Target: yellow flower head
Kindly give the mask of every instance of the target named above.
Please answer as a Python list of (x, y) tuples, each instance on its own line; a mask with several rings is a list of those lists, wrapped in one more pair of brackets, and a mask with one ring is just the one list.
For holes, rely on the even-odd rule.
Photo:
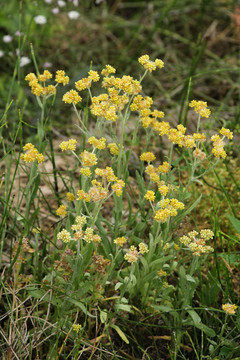
[(21, 155), (21, 159), (27, 163), (32, 162), (34, 162), (36, 159), (38, 163), (40, 163), (44, 161), (44, 156), (38, 152), (38, 151), (33, 144), (29, 143), (22, 148), (26, 151), (26, 153)]
[(234, 304), (227, 303), (222, 305), (222, 309), (228, 314), (230, 315), (234, 315), (235, 313), (236, 308), (237, 310), (237, 306)]
[(63, 141), (59, 146), (60, 147), (62, 151), (68, 150), (75, 151), (76, 149), (76, 145), (77, 141), (75, 139), (71, 139), (67, 141)]
[(149, 192), (148, 190), (144, 197), (146, 200), (150, 201), (154, 201), (155, 199), (155, 193), (153, 191), (149, 190)]
[(106, 65), (106, 68), (101, 71), (101, 73), (102, 75), (107, 77), (108, 76), (112, 73), (116, 73), (116, 69), (110, 65)]
[(155, 220), (160, 222), (163, 223), (167, 222), (168, 219), (171, 215), (171, 213), (169, 209), (159, 209), (161, 210), (157, 210), (154, 217)]
[(91, 87), (91, 79), (89, 78), (82, 78), (82, 79), (76, 82), (75, 81), (75, 86), (78, 91), (82, 91)]
[(81, 226), (82, 227), (86, 224), (87, 220), (86, 216), (84, 215), (80, 216), (77, 216), (75, 220), (76, 224)]
[(65, 243), (67, 243), (71, 241), (71, 236), (69, 232), (65, 229), (62, 230), (62, 231), (58, 233), (57, 238), (59, 240), (61, 240)]
[(159, 277), (163, 277), (167, 276), (167, 275), (166, 271), (165, 271), (161, 269), (158, 271), (158, 275)]
[(26, 75), (25, 80), (31, 82), (37, 80), (37, 78), (35, 74), (34, 73), (30, 73)]
[(105, 149), (106, 145), (106, 139), (104, 138), (98, 139), (93, 136), (88, 139), (88, 143), (92, 145), (96, 148), (100, 150), (101, 150)]
[(33, 83), (31, 86), (33, 87), (31, 87), (31, 91), (34, 95), (39, 96), (43, 93), (43, 87), (39, 84), (36, 82), (37, 83)]
[(74, 324), (73, 326), (73, 330), (78, 334), (82, 327), (80, 324)]
[(165, 116), (164, 112), (157, 110), (153, 110), (155, 111), (152, 111), (151, 115), (156, 118), (163, 118)]
[(80, 155), (81, 161), (82, 161), (82, 165), (86, 167), (91, 167), (97, 164), (97, 158), (95, 154), (91, 153), (87, 152), (89, 151), (84, 150)]
[(75, 200), (75, 195), (73, 193), (69, 192), (67, 194), (67, 200), (71, 202)]
[(139, 246), (139, 253), (143, 255), (144, 254), (148, 252), (149, 251), (147, 245), (145, 243), (141, 242), (138, 246)]
[(82, 190), (78, 190), (77, 192), (78, 200), (84, 200), (86, 202), (90, 202), (91, 200), (91, 199), (90, 195)]
[(147, 152), (142, 154), (141, 153), (140, 159), (141, 161), (145, 161), (150, 162), (156, 159), (155, 155), (151, 152)]
[(66, 212), (67, 206), (63, 205), (60, 205), (58, 209), (56, 211), (57, 216), (64, 217), (67, 215), (67, 210)]
[(118, 155), (119, 151), (119, 148), (116, 143), (109, 143), (108, 146), (109, 149), (111, 154), (114, 155)]
[(68, 84), (69, 82), (69, 77), (64, 74), (66, 73), (62, 70), (58, 70), (56, 73), (55, 80), (58, 83), (62, 83), (64, 86)]
[(52, 78), (52, 74), (47, 70), (44, 70), (43, 74), (39, 74), (38, 76), (38, 80), (42, 82), (44, 82)]
[(219, 132), (220, 134), (228, 138), (228, 139), (232, 139), (233, 138), (233, 134), (230, 130), (223, 127), (222, 127), (220, 131)]
[(131, 246), (127, 253), (125, 254), (124, 259), (132, 264), (133, 263), (137, 261), (139, 257), (139, 256), (138, 252), (135, 246)]
[(89, 228), (86, 228), (84, 237), (83, 238), (85, 241), (89, 243), (93, 241), (94, 238), (93, 229), (88, 227)]
[(90, 177), (92, 173), (91, 172), (90, 168), (88, 167), (84, 167), (86, 168), (81, 168), (80, 171), (81, 174), (87, 177)]
[(124, 237), (119, 237), (115, 239), (114, 242), (116, 244), (121, 247), (123, 247), (123, 246), (127, 241), (128, 240)]
[(164, 185), (160, 185), (158, 188), (159, 191), (162, 196), (166, 196), (169, 190), (168, 186)]
[(97, 71), (90, 70), (88, 73), (89, 76), (88, 77), (91, 81), (95, 82), (99, 81), (100, 77)]
[(211, 112), (207, 107), (207, 102), (192, 100), (189, 105), (190, 107), (194, 108), (194, 111), (199, 114), (203, 117), (208, 118), (210, 116)]
[(123, 191), (123, 187), (125, 187), (125, 185), (124, 181), (119, 179), (116, 183), (112, 185), (112, 189), (116, 194), (119, 198), (121, 196)]
[(79, 95), (77, 91), (73, 90), (70, 90), (70, 91), (64, 94), (62, 100), (66, 103), (70, 104), (72, 103), (76, 105), (77, 104), (82, 101), (82, 99), (80, 95)]
[(141, 65), (143, 65), (143, 67), (151, 72), (155, 70), (156, 70), (157, 67), (161, 69), (162, 68), (164, 67), (164, 62), (162, 60), (158, 59), (157, 59), (154, 61), (150, 61), (148, 55), (142, 55), (138, 60)]

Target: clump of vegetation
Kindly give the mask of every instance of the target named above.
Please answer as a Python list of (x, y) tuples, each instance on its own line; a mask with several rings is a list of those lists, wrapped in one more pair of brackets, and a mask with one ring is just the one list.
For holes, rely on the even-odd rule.
[[(161, 100), (155, 95), (154, 84), (159, 89), (159, 73), (164, 78), (168, 63), (148, 55), (141, 55), (131, 74), (119, 72), (112, 62), (102, 68), (91, 65), (84, 75), (78, 76), (70, 69), (52, 71), (41, 62), (31, 46), (31, 55), (35, 69), (24, 76), (28, 88), (18, 79), (18, 98), (25, 88), (25, 97), (31, 99), (31, 113), (37, 114), (36, 122), (28, 122), (29, 110), (25, 106), (18, 110), (18, 122), (6, 121), (13, 113), (11, 101), (7, 102), (1, 121), (2, 163), (5, 168), (0, 187), (2, 212), (1, 231), (1, 323), (0, 332), (3, 339), (1, 350), (4, 359), (14, 358), (19, 359), (64, 359), (68, 358), (145, 359), (196, 359), (236, 358), (240, 354), (239, 339), (237, 268), (240, 224), (231, 189), (237, 193), (239, 186), (234, 176), (234, 168), (238, 161), (234, 151), (237, 128), (227, 127), (223, 121), (217, 124), (206, 101), (191, 99), (191, 74), (187, 80), (185, 96), (181, 109), (175, 102), (174, 113), (179, 107), (181, 115), (177, 124), (171, 108), (168, 93)], [(230, 211), (225, 215), (224, 228), (221, 222), (222, 214), (217, 214), (217, 193), (229, 206)], [(16, 74), (20, 74), (21, 58), (19, 54), (8, 99), (14, 94)], [(228, 172), (233, 184), (230, 189), (224, 185), (224, 175), (231, 165), (233, 170)], [(36, 25), (45, 25), (46, 17), (34, 17)], [(72, 14), (68, 18), (76, 21), (81, 14)], [(214, 196), (208, 196), (212, 186)]]

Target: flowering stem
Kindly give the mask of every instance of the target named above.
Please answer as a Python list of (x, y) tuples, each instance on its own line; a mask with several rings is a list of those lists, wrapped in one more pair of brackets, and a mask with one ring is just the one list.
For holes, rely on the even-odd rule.
[(196, 132), (198, 133), (200, 126), (201, 115), (199, 113), (198, 118), (197, 127), (197, 131)]
[(120, 147), (118, 158), (117, 172), (117, 176), (120, 177), (121, 175), (121, 163), (123, 151), (122, 146), (123, 148), (124, 132), (125, 124), (127, 117), (128, 113), (127, 108), (124, 117), (122, 115), (121, 130)]
[(82, 121), (79, 115), (79, 113), (77, 109), (75, 104), (73, 102), (73, 107), (77, 117), (82, 126), (85, 130), (84, 132), (82, 129), (82, 132), (86, 135), (88, 135), (88, 130)]
[(139, 81), (141, 83), (145, 77), (148, 71), (148, 70), (147, 68), (141, 77)]

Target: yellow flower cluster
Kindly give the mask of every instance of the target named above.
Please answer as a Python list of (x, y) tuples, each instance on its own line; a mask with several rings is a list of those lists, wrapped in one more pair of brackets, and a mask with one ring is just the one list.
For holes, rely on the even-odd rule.
[(75, 195), (72, 193), (68, 192), (67, 195), (67, 200), (71, 202), (75, 200)]
[(76, 105), (77, 104), (82, 101), (82, 99), (80, 95), (79, 95), (77, 91), (73, 90), (72, 90), (68, 91), (68, 92), (64, 94), (62, 99), (65, 103), (72, 104)]
[(143, 116), (148, 116), (152, 113), (151, 112), (150, 108), (153, 103), (153, 102), (152, 98), (147, 96), (145, 97), (144, 97), (141, 95), (137, 95), (133, 100), (132, 104), (130, 106), (131, 111), (139, 111), (142, 117)]
[(115, 184), (112, 185), (112, 189), (116, 194), (119, 198), (122, 195), (123, 189), (125, 186), (125, 184), (123, 180), (119, 179), (118, 179)]
[(63, 141), (59, 146), (62, 151), (71, 150), (71, 151), (75, 151), (76, 149), (76, 145), (77, 141), (75, 139), (71, 139), (67, 141)]
[(221, 157), (224, 159), (225, 159), (227, 154), (226, 153), (224, 149), (225, 141), (224, 143), (224, 138), (227, 137), (228, 139), (232, 139), (233, 138), (233, 134), (229, 129), (223, 128), (218, 132), (223, 136), (221, 137), (218, 135), (213, 135), (211, 138), (212, 143), (213, 141), (213, 147), (212, 151), (213, 155), (217, 158)]
[(101, 75), (106, 76), (106, 77), (113, 73), (116, 73), (116, 69), (110, 65), (106, 65), (105, 70), (104, 68), (101, 72)]
[(94, 236), (93, 231), (93, 229), (88, 227), (89, 228), (86, 228), (84, 237), (83, 238), (86, 242), (90, 243), (91, 242), (99, 243), (101, 242), (101, 238), (100, 236), (96, 234)]
[(224, 137), (226, 137), (231, 140), (233, 138), (233, 134), (230, 130), (223, 127), (222, 127), (220, 131), (218, 132)]
[(141, 95), (137, 95), (133, 100), (132, 104), (130, 106), (131, 111), (138, 111), (140, 115), (140, 120), (144, 128), (148, 128), (150, 125), (154, 128), (155, 125), (156, 127), (159, 123), (157, 119), (159, 118), (163, 118), (165, 114), (161, 111), (156, 110), (152, 111), (150, 110), (151, 106), (153, 103), (153, 99), (150, 97), (142, 97)]
[(92, 82), (98, 82), (100, 79), (100, 77), (97, 71), (90, 70), (88, 73), (89, 76), (87, 78), (83, 78), (80, 80), (76, 82), (75, 81), (75, 86), (78, 91), (82, 91), (91, 87)]
[(159, 277), (163, 277), (167, 276), (167, 272), (161, 269), (158, 271), (158, 275)]
[(61, 240), (66, 243), (70, 242), (73, 239), (77, 241), (77, 240), (82, 239), (89, 243), (92, 242), (98, 243), (101, 242), (101, 238), (99, 235), (95, 234), (93, 229), (88, 227), (84, 230), (83, 229), (84, 226), (87, 222), (86, 215), (81, 215), (83, 216), (77, 216), (75, 220), (75, 224), (71, 225), (71, 230), (74, 231), (74, 235), (73, 238), (72, 238), (70, 233), (65, 229), (58, 233), (57, 238), (57, 239)]
[(139, 249), (139, 252), (135, 246), (130, 246), (130, 249), (128, 249), (126, 254), (124, 255), (124, 259), (130, 263), (132, 264), (132, 263), (136, 262), (141, 255), (143, 255), (149, 251), (147, 245), (143, 242), (138, 245)]
[(198, 148), (197, 148), (193, 151), (193, 155), (196, 159), (197, 158), (201, 161), (202, 161), (206, 158), (206, 154)]
[[(42, 95), (46, 96), (49, 95), (54, 95), (56, 92), (56, 87), (53, 85), (51, 85), (45, 86), (45, 82), (50, 79), (52, 78), (52, 74), (47, 70), (44, 70), (43, 74), (39, 74), (38, 77), (33, 73), (29, 73), (25, 78), (25, 80), (29, 82), (29, 86), (31, 87), (31, 92), (37, 96), (41, 96)], [(42, 85), (39, 83), (40, 81), (42, 84)]]
[(141, 162), (142, 161), (145, 161), (149, 163), (156, 159), (155, 155), (151, 152), (145, 152), (147, 153), (142, 153), (140, 157)]
[[(125, 185), (124, 181), (116, 177), (112, 168), (107, 166), (106, 169), (102, 169), (98, 168), (95, 169), (95, 175), (102, 178), (102, 182), (100, 182), (95, 179), (91, 181), (93, 186), (86, 192), (82, 190), (77, 191), (78, 200), (84, 200), (86, 203), (91, 201), (96, 202), (106, 199), (109, 193), (108, 188), (109, 184), (111, 183), (112, 192), (115, 193), (119, 197), (122, 195), (123, 189)], [(84, 168), (80, 170), (85, 176), (89, 175), (90, 168)], [(106, 184), (106, 180), (109, 183), (107, 187), (103, 187), (103, 184)], [(93, 155), (95, 154), (90, 154)]]
[(103, 78), (102, 87), (105, 88), (111, 88), (113, 87), (118, 90), (129, 95), (136, 95), (141, 92), (142, 88), (140, 82), (137, 80), (135, 80), (130, 76), (125, 75), (121, 78), (115, 77), (113, 76), (109, 77), (105, 77)]
[(115, 239), (114, 238), (114, 243), (120, 247), (124, 247), (123, 246), (127, 241), (128, 240), (124, 237), (119, 237)]
[(84, 234), (82, 227), (86, 224), (87, 220), (85, 215), (82, 216), (77, 216), (75, 220), (75, 225), (74, 223), (71, 227), (71, 230), (75, 232), (74, 235), (74, 240), (76, 240), (76, 241), (82, 238), (83, 238)]
[(139, 257), (139, 254), (136, 247), (135, 246), (131, 246), (127, 253), (124, 255), (124, 259), (130, 263), (132, 264), (133, 263), (137, 261)]
[(106, 167), (106, 169), (101, 169), (99, 168), (95, 169), (95, 174), (98, 176), (102, 177), (102, 179), (106, 179), (107, 181), (111, 183), (114, 182), (111, 186), (112, 189), (116, 194), (119, 198), (122, 195), (123, 189), (125, 186), (125, 184), (123, 180), (117, 178), (114, 173), (113, 169), (110, 167)]
[(194, 111), (200, 115), (202, 117), (208, 118), (210, 116), (211, 112), (207, 107), (207, 102), (192, 100), (190, 104), (189, 103), (189, 107), (194, 108)]
[(69, 82), (69, 78), (70, 77), (66, 76), (65, 71), (61, 70), (57, 70), (59, 71), (56, 71), (55, 81), (60, 84), (63, 84), (64, 86), (68, 84)]
[(57, 238), (59, 240), (64, 241), (62, 242), (66, 243), (70, 242), (72, 238), (71, 239), (71, 234), (65, 229), (62, 230), (62, 231), (58, 233)]
[(21, 159), (27, 163), (32, 162), (34, 162), (36, 159), (38, 163), (42, 163), (44, 160), (44, 156), (40, 153), (38, 151), (33, 144), (29, 143), (27, 143), (23, 148), (26, 153), (21, 155)]
[(197, 231), (192, 231), (187, 234), (187, 236), (185, 235), (180, 238), (179, 241), (186, 246), (188, 246), (191, 251), (192, 251), (194, 255), (199, 256), (202, 254), (212, 252), (213, 248), (205, 244), (207, 243), (205, 242), (213, 238), (214, 234), (211, 230), (207, 229), (204, 229), (200, 231), (200, 235)]
[(119, 148), (117, 144), (115, 143), (109, 143), (107, 147), (109, 148), (111, 154), (114, 155), (118, 155), (119, 151)]
[(156, 211), (154, 218), (157, 221), (164, 223), (168, 220), (169, 217), (173, 216), (177, 216), (177, 210), (183, 210), (184, 208), (184, 204), (176, 199), (172, 198), (174, 199), (165, 199), (160, 201), (159, 203), (160, 209)]
[(78, 190), (77, 193), (78, 198), (76, 199), (80, 200), (84, 200), (86, 202), (90, 202), (91, 200), (91, 199), (90, 195), (82, 190)]
[(165, 185), (159, 185), (158, 188), (158, 190), (162, 196), (166, 196), (169, 190), (169, 187)]
[[(157, 184), (159, 186), (161, 186), (165, 184), (162, 182), (160, 182), (159, 176), (160, 174), (164, 174), (168, 172), (170, 167), (168, 162), (163, 162), (163, 164), (158, 166), (158, 168), (156, 168), (152, 165), (148, 165), (146, 168), (145, 172), (149, 175), (151, 180)], [(163, 191), (163, 188), (162, 189)]]
[(101, 150), (105, 149), (106, 145), (106, 139), (104, 138), (98, 139), (93, 136), (88, 139), (88, 143), (92, 145), (96, 148), (100, 150)]
[(92, 173), (89, 167), (84, 167), (86, 168), (81, 168), (80, 171), (81, 174), (87, 177), (89, 177), (93, 174)]
[(222, 307), (223, 311), (226, 311), (224, 312), (230, 315), (234, 315), (235, 313), (235, 309), (236, 311), (237, 307), (235, 304), (225, 303), (227, 304), (223, 304)]
[(117, 112), (118, 110), (122, 110), (129, 100), (128, 96), (124, 94), (125, 95), (119, 95), (118, 90), (114, 88), (108, 88), (108, 92), (109, 94), (104, 93), (99, 95), (92, 98), (92, 103), (90, 107), (90, 110), (93, 115), (100, 117), (104, 117), (106, 120), (114, 122), (118, 119)]
[(80, 324), (74, 324), (73, 326), (73, 330), (78, 334), (82, 327)]
[(144, 243), (142, 242), (138, 245), (139, 249), (139, 253), (143, 255), (144, 254), (149, 252), (147, 245)]
[(155, 199), (155, 195), (154, 191), (149, 190), (149, 192), (148, 190), (144, 197), (146, 200), (150, 201), (154, 201)]
[(95, 185), (90, 188), (88, 193), (90, 197), (93, 202), (97, 202), (105, 199), (108, 195), (108, 191), (107, 189), (103, 187), (98, 185), (98, 186)]
[(56, 211), (57, 216), (64, 217), (67, 215), (67, 210), (66, 212), (67, 206), (63, 205), (60, 205), (58, 209)]
[(97, 159), (96, 155), (85, 150), (80, 154), (81, 161), (83, 166), (87, 167), (91, 167), (97, 164)]
[(161, 69), (162, 68), (164, 67), (164, 62), (162, 60), (158, 59), (157, 59), (154, 61), (149, 60), (149, 55), (142, 55), (138, 60), (141, 65), (151, 73), (152, 71), (156, 70), (157, 67)]

